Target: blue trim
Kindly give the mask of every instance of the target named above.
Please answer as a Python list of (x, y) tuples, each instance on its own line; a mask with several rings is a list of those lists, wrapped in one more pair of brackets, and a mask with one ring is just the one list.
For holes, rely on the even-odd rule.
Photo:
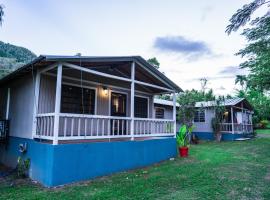
[[(243, 134), (234, 134), (227, 132), (229, 133), (222, 133), (222, 137), (221, 140), (224, 141), (232, 141), (236, 139), (245, 137), (247, 135)], [(201, 140), (214, 140), (215, 138), (213, 132), (193, 132), (193, 134), (194, 134)]]
[(200, 140), (214, 140), (214, 136), (213, 132), (193, 132), (193, 134), (197, 136)]
[(18, 147), (20, 143), (27, 143), (27, 151), (24, 157), (31, 159), (31, 166), (30, 175), (32, 179), (40, 182), (44, 185), (50, 187), (65, 184), (82, 180), (86, 180), (100, 176), (107, 175), (117, 172), (147, 166), (176, 156), (176, 143), (175, 138), (170, 138), (156, 139), (141, 141), (100, 142), (92, 143), (70, 144), (52, 145), (38, 142), (33, 140), (11, 137), (7, 151), (1, 149), (0, 161), (7, 165), (15, 166), (17, 158), (20, 154), (18, 151)]

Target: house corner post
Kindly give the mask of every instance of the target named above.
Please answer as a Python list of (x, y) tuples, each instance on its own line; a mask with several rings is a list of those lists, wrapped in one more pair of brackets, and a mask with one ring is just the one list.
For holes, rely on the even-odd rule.
[(10, 103), (10, 88), (7, 89), (7, 93), (6, 108), (6, 116), (5, 117), (7, 121), (9, 118)]
[(61, 100), (61, 95), (62, 77), (62, 65), (63, 64), (59, 63), (57, 69), (57, 74), (56, 89), (55, 108), (54, 119), (54, 123), (53, 140), (53, 145), (57, 145), (58, 143), (59, 125), (59, 119)]
[(174, 133), (174, 137), (176, 137), (176, 131), (177, 133), (176, 128), (176, 94), (174, 91), (173, 96), (173, 119), (174, 123), (173, 121), (174, 125), (174, 129), (173, 127)]
[(231, 107), (231, 119), (232, 123), (231, 121), (232, 125), (232, 134), (234, 134), (234, 122), (233, 111), (233, 107)]
[(131, 140), (134, 140), (134, 106), (135, 90), (135, 62), (132, 62), (131, 67), (131, 107), (130, 105), (131, 110), (130, 114), (131, 120), (130, 132), (131, 136)]
[(40, 84), (40, 80), (41, 74), (39, 70), (37, 70), (35, 78), (35, 82), (34, 95), (34, 102), (33, 113), (33, 117), (32, 134), (32, 139), (34, 139), (34, 138), (37, 133), (37, 118), (39, 102), (39, 98)]

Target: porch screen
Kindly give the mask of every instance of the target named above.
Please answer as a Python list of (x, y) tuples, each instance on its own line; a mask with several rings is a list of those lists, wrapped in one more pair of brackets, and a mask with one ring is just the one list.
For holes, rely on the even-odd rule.
[(195, 111), (194, 122), (205, 122), (205, 110), (203, 109), (199, 109)]
[(146, 98), (139, 97), (135, 97), (134, 108), (134, 116), (138, 118), (147, 118), (148, 116), (148, 99)]
[(64, 113), (88, 114), (95, 114), (95, 90), (93, 89), (77, 87), (76, 86), (62, 85), (61, 104), (61, 112)]

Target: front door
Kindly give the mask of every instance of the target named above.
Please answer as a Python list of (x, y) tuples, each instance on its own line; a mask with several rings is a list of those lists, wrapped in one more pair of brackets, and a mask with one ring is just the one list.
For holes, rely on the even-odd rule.
[[(127, 109), (126, 107), (127, 95), (122, 93), (112, 92), (111, 95), (111, 116), (122, 117), (126, 117), (126, 113)], [(125, 135), (126, 133), (126, 121), (122, 119), (117, 119), (117, 118), (111, 120), (111, 135)]]

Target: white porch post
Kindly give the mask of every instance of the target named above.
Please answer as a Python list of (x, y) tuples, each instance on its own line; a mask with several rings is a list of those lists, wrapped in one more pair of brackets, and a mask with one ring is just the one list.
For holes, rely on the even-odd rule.
[(176, 128), (176, 95), (174, 91), (173, 96), (173, 116), (174, 126), (173, 131), (174, 129), (174, 137), (176, 137), (176, 131), (177, 133)]
[(243, 133), (245, 128), (244, 119), (243, 106), (243, 102), (241, 103), (241, 107), (242, 121), (242, 133)]
[(54, 130), (53, 141), (53, 145), (59, 144), (58, 143), (59, 125), (59, 117), (60, 111), (61, 99), (61, 95), (62, 77), (62, 64), (60, 63), (57, 68), (57, 73), (56, 90), (55, 106), (54, 121)]
[(132, 62), (131, 67), (131, 113), (130, 111), (131, 123), (130, 130), (131, 136), (131, 140), (134, 140), (134, 106), (135, 90), (135, 62)]
[(40, 85), (40, 78), (41, 74), (38, 70), (36, 73), (35, 83), (34, 94), (34, 100), (33, 117), (32, 134), (32, 139), (33, 139), (37, 132), (37, 120), (36, 116), (38, 112), (39, 97)]
[(6, 117), (5, 117), (7, 121), (9, 118), (9, 114), (10, 100), (10, 88), (8, 88), (7, 92), (7, 96), (6, 109)]
[(231, 107), (231, 119), (232, 123), (231, 121), (232, 125), (232, 134), (234, 134), (234, 126), (233, 113), (233, 107)]

